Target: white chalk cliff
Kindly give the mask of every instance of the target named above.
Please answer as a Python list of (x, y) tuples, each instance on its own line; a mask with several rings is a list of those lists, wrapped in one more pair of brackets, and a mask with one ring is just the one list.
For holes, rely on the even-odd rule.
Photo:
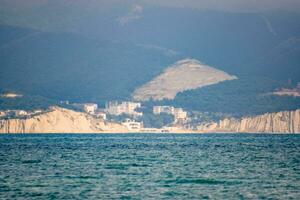
[(106, 122), (100, 119), (97, 119), (87, 114), (66, 109), (58, 107), (53, 107), (50, 111), (27, 119), (16, 119), (0, 120), (0, 133), (98, 133), (109, 132), (117, 133), (128, 132), (127, 128), (118, 123)]
[[(0, 133), (126, 133), (130, 132), (126, 127), (118, 123), (108, 122), (93, 117), (87, 114), (66, 109), (58, 107), (54, 107), (48, 112), (26, 119), (12, 119), (0, 120)], [(269, 113), (251, 117), (245, 117), (241, 119), (229, 118), (231, 119), (225, 119), (215, 123), (204, 123), (199, 125), (196, 132), (203, 133), (225, 132), (238, 133), (300, 133), (300, 109), (293, 111), (286, 111), (274, 113)], [(188, 130), (184, 131), (188, 133)]]
[(235, 118), (221, 120), (217, 123), (205, 123), (198, 126), (198, 131), (205, 132), (220, 132), (255, 133), (300, 133), (300, 109), (293, 111), (286, 111), (274, 113), (269, 113), (261, 115), (250, 117), (245, 117), (241, 119), (233, 119)]

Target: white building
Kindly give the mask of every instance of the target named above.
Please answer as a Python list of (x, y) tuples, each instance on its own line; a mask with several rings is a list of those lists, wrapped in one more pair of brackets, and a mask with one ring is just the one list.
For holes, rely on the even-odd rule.
[(15, 93), (11, 93), (13, 92), (9, 93), (1, 94), (0, 96), (6, 98), (13, 98), (22, 97), (23, 95)]
[(107, 118), (107, 116), (105, 112), (100, 112), (102, 111), (95, 113), (96, 117), (101, 119), (106, 120)]
[(93, 114), (95, 113), (98, 107), (98, 105), (93, 103), (88, 103), (83, 105), (83, 109), (86, 113)]
[(2, 117), (6, 116), (6, 112), (2, 111), (0, 111), (0, 117)]
[(187, 118), (187, 112), (185, 111), (181, 108), (175, 108), (171, 106), (154, 106), (153, 109), (153, 114), (157, 115), (161, 113), (165, 113), (173, 115), (175, 119), (175, 123), (179, 121), (186, 120)]
[(5, 111), (5, 116), (13, 116), (15, 117), (26, 116), (30, 114), (26, 111), (22, 110), (9, 110)]
[(69, 105), (71, 103), (67, 100), (63, 101), (60, 101), (60, 105), (61, 104)]
[(175, 108), (173, 114), (175, 118), (175, 121), (183, 120), (187, 119), (187, 112), (185, 111), (181, 108)]
[(136, 109), (141, 107), (141, 103), (133, 102), (125, 102), (125, 101), (120, 103), (116, 101), (111, 101), (113, 102), (108, 102), (106, 105), (106, 112), (112, 115), (117, 115), (126, 114), (136, 116), (140, 116), (144, 115), (140, 112), (137, 112)]
[(27, 111), (21, 110), (15, 110), (14, 112), (16, 116), (23, 116), (28, 115)]
[(122, 125), (126, 126), (129, 131), (133, 132), (137, 132), (142, 131), (140, 130), (144, 127), (143, 126), (142, 122), (137, 122), (133, 120), (127, 119), (123, 122), (122, 121)]
[(34, 109), (33, 114), (39, 114), (43, 112), (42, 110), (35, 110)]
[(153, 114), (157, 115), (161, 113), (173, 114), (174, 110), (174, 107), (170, 106), (154, 106), (153, 109)]

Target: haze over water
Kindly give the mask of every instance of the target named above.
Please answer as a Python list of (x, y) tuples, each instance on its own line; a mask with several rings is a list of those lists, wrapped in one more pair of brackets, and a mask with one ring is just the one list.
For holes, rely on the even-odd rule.
[(227, 134), (205, 135), (176, 135), (168, 134), (164, 135), (152, 134), (111, 134), (109, 135), (4, 135), (0, 137), (0, 199), (157, 199), (261, 199), (265, 198), (276, 199), (300, 199), (300, 135), (231, 135)]

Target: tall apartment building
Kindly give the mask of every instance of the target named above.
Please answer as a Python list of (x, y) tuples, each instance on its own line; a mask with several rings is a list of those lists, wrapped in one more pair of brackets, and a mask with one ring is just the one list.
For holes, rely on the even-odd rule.
[(98, 105), (93, 103), (86, 103), (88, 104), (84, 104), (83, 107), (83, 108), (86, 113), (93, 114), (95, 113), (98, 107)]
[(116, 101), (111, 101), (106, 104), (106, 112), (112, 115), (117, 115), (126, 114), (136, 116), (141, 116), (144, 115), (140, 112), (137, 112), (136, 109), (141, 107), (141, 103), (135, 102), (128, 102), (124, 101), (120, 103)]
[(175, 123), (181, 120), (183, 120), (187, 119), (187, 112), (185, 111), (181, 108), (176, 108), (172, 106), (154, 106), (153, 109), (153, 114), (157, 115), (161, 113), (165, 113), (173, 115), (175, 119)]

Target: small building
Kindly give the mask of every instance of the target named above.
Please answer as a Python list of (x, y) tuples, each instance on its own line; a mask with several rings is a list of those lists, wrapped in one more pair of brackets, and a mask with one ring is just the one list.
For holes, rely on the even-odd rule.
[(187, 119), (187, 112), (185, 111), (181, 108), (175, 108), (174, 111), (173, 115), (174, 114), (175, 121), (178, 121)]
[(177, 121), (182, 121), (187, 119), (187, 112), (185, 111), (181, 108), (177, 108), (170, 106), (154, 106), (153, 109), (153, 114), (157, 115), (161, 113), (165, 113), (173, 115), (175, 119), (175, 123), (179, 122)]
[(21, 110), (15, 110), (14, 112), (16, 116), (23, 116), (28, 115), (27, 111)]
[(120, 103), (116, 101), (111, 101), (106, 104), (106, 112), (112, 115), (116, 115), (116, 116), (124, 114), (132, 115), (133, 116), (141, 116), (144, 114), (140, 112), (135, 111), (137, 110), (136, 109), (141, 107), (141, 103), (135, 102), (130, 102), (124, 101)]
[(95, 115), (96, 117), (104, 120), (107, 120), (107, 116), (105, 112), (99, 111), (100, 112), (96, 112)]
[(143, 127), (143, 123), (141, 122), (137, 122), (133, 120), (129, 119), (126, 119), (123, 123), (122, 121), (122, 125), (126, 126), (129, 131), (133, 132), (137, 132), (141, 131), (141, 130)]
[(34, 109), (33, 114), (40, 114), (44, 111), (40, 110), (35, 110)]
[(5, 116), (12, 117), (21, 117), (29, 115), (29, 113), (27, 111), (23, 110), (8, 110), (6, 111), (5, 112)]
[(95, 113), (98, 107), (98, 105), (93, 103), (88, 103), (83, 105), (83, 109), (86, 113), (93, 114)]
[(154, 106), (153, 109), (153, 114), (158, 115), (161, 113), (173, 114), (174, 110), (174, 107), (170, 106)]
[(71, 103), (67, 100), (63, 101), (60, 101), (60, 105), (61, 104), (69, 105)]
[(8, 98), (16, 98), (24, 96), (23, 95), (11, 92), (10, 92), (8, 93), (7, 93), (0, 95), (1, 97)]
[(0, 117), (5, 117), (6, 116), (6, 112), (4, 111), (0, 111)]

